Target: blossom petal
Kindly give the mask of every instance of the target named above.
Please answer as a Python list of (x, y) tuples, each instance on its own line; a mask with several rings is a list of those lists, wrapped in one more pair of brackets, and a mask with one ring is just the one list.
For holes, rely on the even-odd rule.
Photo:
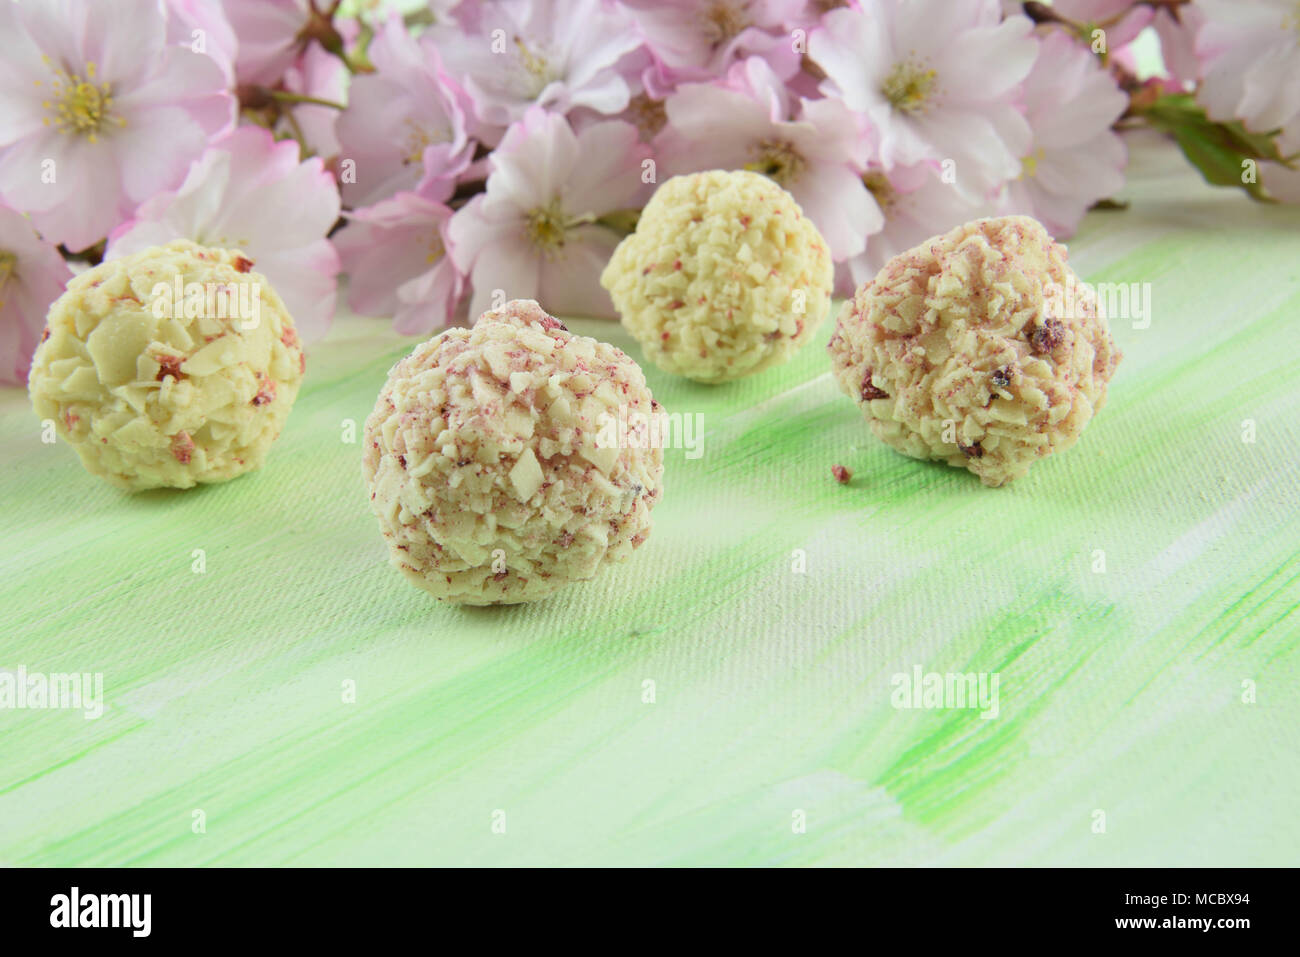
[(860, 177), (846, 166), (818, 169), (815, 174), (802, 177), (792, 193), (807, 216), (813, 220), (827, 242), (833, 259), (840, 262), (861, 252), (868, 236), (880, 230), (884, 224), (883, 215)]
[[(544, 299), (541, 293), (541, 259), (522, 237), (512, 237), (502, 241), (484, 246), (475, 260), (471, 278), (473, 290), (470, 305), (470, 315), (475, 318), (489, 309), (494, 299), (494, 293), (499, 289), (506, 300), (519, 298)], [(557, 307), (546, 306), (560, 312)], [(452, 232), (453, 242), (457, 238)]]
[(641, 161), (649, 156), (649, 149), (640, 143), (637, 129), (629, 123), (612, 120), (594, 124), (581, 131), (577, 137), (578, 154), (586, 159), (565, 184), (559, 193), (563, 207), (572, 214), (593, 213), (597, 215), (641, 205), (649, 192), (649, 186), (641, 180)]
[(540, 271), (539, 300), (549, 310), (560, 315), (602, 318), (615, 318), (617, 313), (607, 291), (600, 285), (599, 276), (621, 239), (617, 234), (600, 226), (590, 225), (571, 230), (562, 251)]

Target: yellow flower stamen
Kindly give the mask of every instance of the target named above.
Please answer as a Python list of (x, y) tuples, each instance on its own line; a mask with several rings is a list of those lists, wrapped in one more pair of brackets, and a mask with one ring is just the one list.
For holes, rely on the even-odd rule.
[(875, 200), (882, 212), (887, 213), (896, 201), (896, 192), (892, 185), (883, 172), (873, 170), (862, 175), (862, 181)]
[(1045, 158), (1045, 151), (1041, 148), (1034, 153), (1029, 154), (1022, 158), (1022, 170), (1019, 178), (1034, 177), (1037, 175), (1037, 169), (1039, 162)]
[(721, 46), (737, 36), (750, 24), (743, 7), (727, 0), (719, 0), (701, 12), (703, 31), (712, 46)]
[(538, 95), (553, 81), (557, 79), (558, 75), (543, 54), (529, 49), (520, 37), (515, 37), (514, 41), (519, 52), (519, 62), (524, 71), (527, 85), (530, 93), (534, 97)]
[(936, 70), (926, 69), (915, 63), (905, 61), (896, 64), (881, 85), (881, 93), (892, 106), (901, 112), (911, 115), (923, 112), (932, 93), (937, 77)]
[(6, 251), (0, 250), (0, 310), (4, 305), (4, 300), (3, 296), (5, 288), (13, 274), (17, 263), (17, 258), (15, 254)]
[(565, 241), (566, 225), (565, 216), (556, 201), (547, 206), (535, 208), (528, 212), (525, 230), (528, 237), (535, 245), (545, 252), (552, 253), (563, 247)]
[(1283, 15), (1282, 24), (1282, 28), (1284, 32), (1288, 31), (1298, 33), (1300, 33), (1300, 0), (1294, 3), (1293, 9), (1289, 12)]
[(435, 232), (429, 244), (429, 250), (426, 256), (426, 264), (431, 265), (441, 259), (445, 256), (445, 246), (439, 234)]
[(55, 66), (49, 58), (44, 58), (54, 74), (50, 97), (41, 104), (51, 114), (44, 119), (45, 125), (52, 125), (62, 132), (71, 135), (85, 136), (91, 143), (96, 143), (105, 126), (125, 127), (125, 119), (113, 114), (112, 84), (108, 82), (96, 83), (97, 65), (94, 61), (86, 62), (83, 76)]
[(548, 258), (555, 258), (565, 245), (569, 231), (579, 226), (596, 222), (595, 216), (590, 214), (574, 217), (565, 212), (557, 199), (545, 206), (535, 207), (527, 213), (524, 229), (525, 236)]
[(642, 92), (630, 100), (628, 110), (633, 122), (638, 128), (646, 139), (650, 139), (667, 125), (667, 117), (664, 101), (653, 99)]
[(409, 119), (405, 122), (408, 129), (402, 160), (404, 165), (422, 164), (424, 152), (428, 146), (450, 141), (450, 134), (445, 130), (438, 130), (431, 132)]
[(756, 153), (758, 158), (744, 165), (745, 170), (757, 172), (784, 186), (797, 180), (806, 165), (806, 160), (793, 146), (789, 141), (778, 139), (765, 139), (753, 145), (751, 152)]

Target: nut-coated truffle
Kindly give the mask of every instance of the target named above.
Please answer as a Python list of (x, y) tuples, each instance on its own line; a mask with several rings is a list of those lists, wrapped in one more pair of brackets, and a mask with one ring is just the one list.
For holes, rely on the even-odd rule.
[(71, 280), (64, 294), (52, 304), (29, 378), (29, 393), (38, 416), (53, 421), (58, 435), (74, 448), (87, 470), (124, 489), (179, 488), (228, 480), (260, 466), (284, 425), (303, 379), (304, 360), (293, 321), (280, 298), (246, 255), (180, 240), (98, 265)]
[(365, 425), (364, 480), (393, 564), (412, 582), (442, 600), (475, 605), (523, 602), (543, 598), (567, 583), (594, 578), (603, 565), (624, 560), (650, 535), (652, 509), (663, 489), (663, 450), (634, 441), (610, 441), (609, 417), (659, 414), (640, 367), (616, 347), (570, 332), (532, 300), (515, 300), (482, 315), (471, 329), (451, 329), (422, 344), (394, 366)]
[(1040, 222), (1024, 216), (975, 220), (896, 256), (843, 307), (829, 346), (835, 379), (858, 404), (876, 435), (903, 454), (966, 468), (991, 487), (1022, 477), (1039, 458), (1071, 447), (1106, 400), (1107, 386), (1121, 357), (1091, 289), (1068, 266), (1064, 247), (1052, 240)]
[(619, 245), (601, 277), (627, 329), (659, 368), (704, 383), (722, 382), (753, 374), (788, 360), (813, 334), (828, 313), (833, 281), (833, 267), (826, 242), (789, 193), (768, 178), (750, 171), (712, 171), (672, 177), (659, 187), (641, 214), (636, 230)]

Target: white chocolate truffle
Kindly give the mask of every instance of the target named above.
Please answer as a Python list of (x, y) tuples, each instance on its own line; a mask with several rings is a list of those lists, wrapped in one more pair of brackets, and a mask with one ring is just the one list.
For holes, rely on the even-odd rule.
[(422, 344), (394, 366), (366, 424), (363, 475), (394, 565), (412, 582), (442, 600), (475, 605), (523, 602), (543, 598), (567, 583), (593, 578), (604, 564), (625, 560), (650, 534), (652, 509), (662, 493), (663, 451), (642, 441), (620, 441), (610, 423), (659, 413), (639, 366), (616, 347), (572, 333), (531, 300), (515, 300), (482, 315), (471, 329), (451, 329)]
[(834, 269), (825, 240), (788, 192), (768, 178), (753, 172), (716, 170), (674, 177), (661, 184), (642, 213), (635, 232), (620, 243), (600, 280), (610, 293), (624, 325), (643, 347), (648, 358), (662, 369), (704, 383), (718, 383), (756, 373), (788, 360), (814, 333), (829, 311)]
[(253, 261), (238, 251), (210, 248), (182, 240), (103, 263), (75, 277), (50, 308), (43, 340), (36, 350), (28, 388), (37, 416), (54, 421), (58, 434), (74, 448), (87, 470), (124, 489), (179, 488), (228, 480), (260, 466), (284, 424), (303, 380), (304, 360), (292, 318), (266, 278), (252, 269)]
[(842, 389), (860, 405), (876, 435), (903, 454), (967, 468), (989, 486), (998, 486), (1023, 476), (1037, 459), (1072, 446), (1106, 398), (1107, 386), (1121, 357), (1092, 292), (1067, 265), (1065, 251), (1034, 218), (1015, 216), (973, 221), (897, 255), (843, 307), (829, 347), (834, 374)]

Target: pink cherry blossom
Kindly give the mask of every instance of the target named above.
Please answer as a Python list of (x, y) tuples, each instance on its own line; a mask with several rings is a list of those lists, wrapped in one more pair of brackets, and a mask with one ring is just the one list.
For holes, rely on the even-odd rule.
[(1250, 131), (1267, 132), (1289, 125), (1300, 118), (1300, 10), (1292, 0), (1199, 0), (1198, 6), (1205, 20), (1196, 37), (1196, 54), (1201, 63), (1201, 82), (1197, 96), (1211, 118), (1218, 121), (1240, 120)]
[(318, 156), (300, 163), (298, 145), (291, 141), (275, 142), (268, 130), (245, 125), (213, 145), (193, 165), (178, 190), (159, 193), (140, 206), (134, 217), (112, 233), (105, 256), (114, 258), (183, 237), (207, 245), (245, 250), (283, 299), (305, 340), (319, 339), (329, 327), (334, 311), (339, 257), (326, 235), (339, 217), (340, 204), (337, 187)]
[(235, 66), (239, 83), (275, 86), (305, 46), (301, 34), (313, 15), (313, 0), (222, 0), (226, 14), (238, 38), (238, 49)]
[(673, 85), (665, 83), (648, 49), (643, 46), (629, 54), (621, 61), (630, 90), (630, 98), (624, 110), (612, 116), (603, 115), (584, 107), (578, 107), (568, 113), (568, 118), (575, 129), (580, 129), (593, 122), (616, 118), (631, 123), (639, 129), (643, 141), (651, 142), (668, 121), (664, 107), (665, 99), (674, 89)]
[(447, 252), (450, 245), (446, 228), (453, 212), (449, 207), (412, 192), (402, 192), (391, 198), (348, 214), (348, 225), (333, 238), (348, 277), (348, 304), (357, 314), (393, 317), (396, 330), (404, 334), (427, 334), (451, 324), (465, 282)]
[(1027, 19), (1018, 15), (1002, 20), (998, 0), (970, 0), (957, 5), (945, 0), (868, 0), (861, 10), (832, 10), (809, 38), (809, 55), (828, 76), (822, 91), (842, 98), (849, 108), (866, 113), (879, 137), (879, 154), (885, 169), (932, 160), (953, 160), (957, 186), (978, 200), (1019, 172), (1020, 159), (1029, 146), (1030, 130), (1014, 101), (1038, 51)]
[(624, 0), (624, 5), (630, 8), (665, 76), (673, 83), (705, 80), (720, 76), (734, 63), (752, 56), (764, 58), (778, 75), (787, 80), (798, 68), (800, 56), (795, 50), (788, 28), (794, 24), (807, 25), (806, 0)]
[(1104, 31), (1105, 51), (1115, 52), (1132, 42), (1152, 20), (1153, 10), (1132, 0), (1054, 0), (1052, 6), (1054, 11), (1071, 21), (1082, 25), (1090, 34), (1082, 39), (1090, 45), (1094, 42), (1091, 34), (1096, 28)]
[(909, 166), (896, 166), (887, 172), (877, 169), (869, 170), (864, 179), (883, 215), (884, 226), (868, 238), (865, 251), (847, 261), (847, 271), (853, 288), (873, 278), (890, 258), (926, 240), (992, 211), (987, 204), (974, 202), (952, 183), (945, 181), (943, 170), (931, 161)]
[(139, 203), (158, 189), (175, 186), (209, 138), (233, 122), (235, 104), (220, 67), (212, 57), (167, 43), (167, 24), (157, 0), (68, 0), (59, 4), (0, 4), (0, 198), (28, 215), (45, 238), (80, 251), (101, 239)]
[(451, 255), (459, 270), (471, 276), (473, 290), (470, 315), (478, 315), (488, 307), (495, 290), (503, 290), (507, 298), (534, 298), (557, 314), (612, 317), (616, 314), (607, 293), (599, 286), (599, 276), (621, 236), (597, 221), (604, 214), (641, 206), (649, 190), (642, 182), (642, 165), (650, 150), (638, 140), (636, 127), (617, 119), (594, 123), (576, 133), (564, 117), (535, 108), (509, 130), (491, 157), (492, 170), (485, 191), (456, 213), (450, 222)]
[(187, 48), (195, 52), (206, 52), (221, 68), (228, 84), (234, 82), (234, 64), (238, 43), (220, 0), (164, 0), (168, 9), (167, 36), (169, 43)]
[(1110, 127), (1126, 108), (1129, 100), (1093, 54), (1057, 30), (1043, 37), (1037, 59), (1025, 83), (1024, 106), (1034, 139), (1021, 162), (1021, 176), (1005, 185), (999, 206), (1001, 212), (1029, 214), (1039, 219), (1057, 239), (1072, 235), (1087, 209), (1096, 201), (1112, 195), (1124, 185), (1123, 169), (1127, 156), (1122, 140)]
[(467, 136), (465, 116), (460, 101), (462, 94), (444, 70), (430, 30), (417, 41), (394, 16), (377, 33), (369, 51), (377, 72), (356, 77), (352, 83), (350, 108), (339, 118), (337, 128), (342, 162), (352, 161), (354, 177), (343, 175), (343, 197), (352, 206), (364, 206), (404, 190), (417, 190), (439, 201), (450, 197), (456, 178), (472, 160), (474, 145)]
[(561, 114), (582, 106), (604, 115), (617, 114), (627, 106), (631, 93), (622, 59), (642, 44), (633, 22), (623, 7), (603, 0), (501, 0), (478, 8), (472, 33), (460, 27), (432, 27), (427, 33), (434, 38), (449, 73), (468, 93), (481, 128), (477, 135), (494, 144), (503, 129), (535, 104)]
[(1195, 52), (1195, 39), (1204, 20), (1202, 11), (1189, 3), (1173, 11), (1162, 8), (1157, 10), (1152, 23), (1159, 40), (1163, 62), (1168, 76), (1186, 90), (1192, 89), (1198, 77), (1199, 65)]
[(0, 205), (0, 383), (24, 384), (43, 328), (48, 307), (62, 292), (72, 272), (55, 247), (40, 238), (26, 217), (7, 206)]
[[(285, 91), (339, 104), (346, 103), (351, 74), (342, 60), (318, 45), (309, 45), (284, 73), (282, 84)], [(333, 107), (304, 102), (291, 104), (286, 102), (282, 106), (282, 114), (275, 131), (279, 137), (301, 137), (304, 147), (314, 155), (331, 158), (339, 153), (340, 146), (336, 131), (341, 113)]]
[(855, 115), (836, 99), (800, 100), (791, 97), (782, 81), (762, 58), (754, 57), (731, 68), (728, 85), (685, 83), (665, 101), (668, 124), (654, 142), (662, 173), (667, 176), (695, 170), (748, 168), (765, 174), (789, 191), (826, 238), (834, 260), (841, 260), (862, 252), (866, 236), (882, 227), (881, 215), (861, 179), (871, 146)]
[[(1260, 163), (1259, 180), (1270, 195), (1278, 201), (1289, 204), (1300, 204), (1300, 169), (1292, 168), (1271, 162)], [(1300, 121), (1289, 127), (1283, 129), (1277, 139), (1277, 145), (1281, 154), (1286, 157), (1300, 157)]]

